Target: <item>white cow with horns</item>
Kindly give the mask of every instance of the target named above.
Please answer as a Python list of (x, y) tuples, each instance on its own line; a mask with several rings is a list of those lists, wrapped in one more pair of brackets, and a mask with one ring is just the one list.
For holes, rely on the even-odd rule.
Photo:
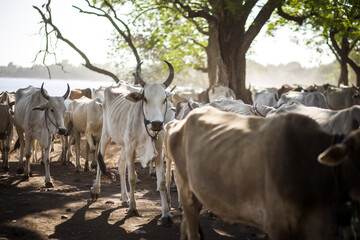
[[(105, 151), (111, 139), (122, 147), (118, 164), (121, 187), (121, 198), (123, 203), (130, 201), (128, 213), (138, 215), (134, 194), (137, 177), (134, 164), (135, 158), (139, 159), (144, 168), (153, 158), (155, 162), (157, 181), (157, 189), (160, 193), (162, 205), (162, 221), (171, 221), (169, 206), (166, 196), (166, 192), (164, 170), (164, 163), (162, 159), (163, 125), (174, 116), (170, 108), (170, 102), (166, 99), (172, 94), (165, 90), (171, 83), (174, 77), (174, 71), (172, 66), (169, 62), (165, 61), (169, 68), (170, 72), (167, 80), (163, 83), (148, 83), (143, 80), (140, 74), (140, 70), (142, 62), (136, 67), (136, 76), (139, 81), (141, 86), (134, 86), (122, 81), (118, 86), (110, 87), (105, 90), (105, 95), (103, 105), (103, 125), (101, 138), (97, 157), (98, 163), (96, 180), (91, 189), (91, 195), (93, 199), (99, 197), (100, 189), (101, 172), (106, 175), (112, 177), (110, 172), (106, 168), (104, 161)], [(128, 178), (130, 189), (130, 199), (129, 199), (125, 180), (126, 172), (126, 164), (128, 169)]]
[(51, 142), (53, 135), (57, 132), (62, 135), (67, 133), (67, 130), (64, 126), (64, 115), (65, 109), (64, 100), (68, 97), (70, 90), (68, 83), (66, 93), (61, 97), (50, 97), (43, 87), (44, 82), (40, 88), (36, 88), (31, 86), (17, 90), (15, 96), (15, 108), (16, 110), (14, 115), (15, 125), (20, 141), (20, 151), (19, 168), (23, 167), (23, 162), (24, 146), (26, 161), (24, 173), (24, 179), (28, 179), (31, 174), (30, 169), (30, 165), (31, 149), (35, 140), (37, 140), (40, 145), (44, 150), (43, 160), (45, 167), (45, 187), (53, 187), (50, 177), (49, 155)]

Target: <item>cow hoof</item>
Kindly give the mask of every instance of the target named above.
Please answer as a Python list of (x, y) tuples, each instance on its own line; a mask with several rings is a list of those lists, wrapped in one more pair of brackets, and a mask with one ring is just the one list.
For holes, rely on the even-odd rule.
[(52, 182), (46, 182), (45, 185), (46, 188), (53, 188), (53, 186)]
[(24, 169), (18, 168), (17, 170), (17, 174), (23, 174), (24, 173)]
[(44, 166), (44, 162), (42, 161), (39, 163), (43, 166)]
[(3, 170), (6, 172), (9, 172), (9, 168), (10, 167), (6, 166), (4, 168), (3, 166)]
[(31, 170), (29, 173), (30, 178), (31, 177), (33, 176)]
[(98, 199), (99, 195), (100, 194), (94, 193), (93, 194), (90, 190), (91, 199), (95, 201)]
[(127, 212), (128, 215), (131, 216), (140, 216), (140, 215), (137, 210), (138, 209), (129, 209)]
[(159, 225), (169, 227), (173, 226), (174, 223), (171, 216), (167, 216), (160, 218), (158, 224)]
[(84, 168), (84, 172), (89, 172), (89, 168)]

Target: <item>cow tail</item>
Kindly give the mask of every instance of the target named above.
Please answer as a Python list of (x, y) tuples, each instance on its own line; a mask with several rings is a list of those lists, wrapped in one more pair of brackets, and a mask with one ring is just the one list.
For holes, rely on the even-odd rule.
[(15, 143), (13, 149), (9, 152), (11, 153), (20, 148), (20, 141), (18, 137), (17, 140)]
[(97, 161), (99, 166), (102, 173), (111, 180), (113, 181), (117, 178), (115, 178), (115, 174), (111, 172), (108, 169), (107, 171), (106, 165), (104, 161), (103, 157), (100, 151), (99, 152), (97, 157)]

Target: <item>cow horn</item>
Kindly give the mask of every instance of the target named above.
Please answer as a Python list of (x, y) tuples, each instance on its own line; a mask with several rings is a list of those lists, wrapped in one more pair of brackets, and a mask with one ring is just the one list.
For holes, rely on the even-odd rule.
[(69, 96), (70, 90), (69, 84), (67, 84), (67, 90), (65, 94), (63, 96), (64, 100), (65, 99)]
[(146, 83), (142, 78), (140, 72), (141, 68), (141, 64), (144, 62), (142, 61), (137, 65), (136, 72), (136, 76), (141, 86), (142, 86), (143, 88)]
[(170, 71), (169, 75), (167, 79), (163, 84), (164, 84), (166, 88), (170, 85), (174, 77), (174, 69), (172, 65), (170, 64), (172, 63), (170, 63), (165, 60), (164, 61), (168, 66)]
[(49, 100), (50, 96), (44, 91), (43, 87), (44, 83), (42, 83), (41, 88), (41, 93), (44, 98), (48, 100)]

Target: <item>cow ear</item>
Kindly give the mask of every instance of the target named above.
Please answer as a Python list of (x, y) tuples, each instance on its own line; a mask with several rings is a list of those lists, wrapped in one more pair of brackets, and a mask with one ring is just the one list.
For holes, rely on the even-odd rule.
[(348, 147), (344, 144), (335, 144), (326, 149), (325, 151), (318, 156), (318, 162), (324, 165), (331, 166), (336, 166), (343, 162), (348, 154)]
[(171, 97), (174, 93), (173, 92), (165, 91), (166, 97), (166, 98)]
[(47, 104), (42, 104), (44, 105), (40, 105), (33, 108), (32, 110), (39, 110), (43, 111), (47, 109)]
[(135, 92), (131, 92), (133, 93), (129, 93), (125, 98), (130, 101), (135, 102), (137, 102), (143, 99), (143, 94), (141, 93)]

